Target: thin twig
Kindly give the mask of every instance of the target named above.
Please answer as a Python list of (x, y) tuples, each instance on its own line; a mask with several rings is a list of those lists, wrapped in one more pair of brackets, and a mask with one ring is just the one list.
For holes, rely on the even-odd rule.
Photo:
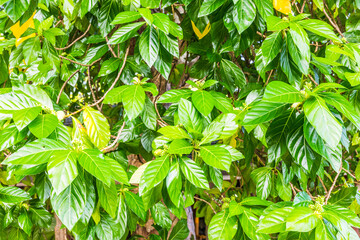
[(106, 36), (105, 38), (109, 49), (114, 57), (117, 58), (117, 56), (114, 51), (110, 44), (108, 42), (108, 37)]
[(59, 94), (57, 98), (56, 104), (58, 104), (60, 100), (61, 95), (66, 85), (72, 78), (73, 77), (77, 74), (75, 73), (77, 73), (81, 70), (76, 70), (64, 83), (61, 88)]
[(344, 168), (341, 169), (343, 170), (353, 178), (356, 179), (356, 176), (351, 173), (351, 172)]
[(78, 41), (84, 37), (85, 37), (86, 33), (87, 34), (91, 27), (91, 24), (89, 24), (89, 25), (85, 32), (83, 33), (85, 34), (83, 34), (72, 42), (72, 43), (65, 47), (61, 48), (53, 47), (57, 50), (65, 50), (69, 48), (73, 45)]
[(345, 37), (336, 23), (332, 21), (331, 17), (328, 14), (326, 10), (327, 6), (326, 2), (327, 1), (323, 0), (324, 6), (324, 7), (323, 11), (325, 15), (328, 19), (331, 24), (342, 37), (345, 38)]
[(333, 183), (328, 192), (325, 199), (325, 204), (327, 204), (328, 200), (330, 197), (331, 193), (334, 188), (336, 184), (336, 182), (342, 170), (342, 161), (341, 164), (340, 169), (339, 171), (335, 177)]
[(310, 74), (308, 76), (313, 83), (317, 86), (319, 85), (313, 78)]
[(59, 57), (66, 60), (71, 62), (75, 64), (77, 64), (81, 66), (88, 67), (90, 67), (102, 59), (100, 58), (96, 60), (90, 64), (84, 64), (70, 59), (60, 55)]
[(324, 189), (326, 195), (328, 193), (327, 189), (323, 181), (319, 175), (318, 178), (322, 185)]
[(111, 152), (117, 149), (120, 143), (119, 140), (122, 132), (126, 124), (125, 120), (123, 123), (123, 124), (119, 130), (116, 138), (113, 142), (112, 144), (107, 147), (106, 147), (101, 150), (104, 154), (105, 153)]
[(214, 213), (215, 215), (217, 213), (211, 204), (207, 201), (198, 197), (194, 196), (194, 199), (196, 199), (200, 201), (204, 202), (209, 205), (212, 210)]
[(97, 102), (95, 94), (92, 88), (91, 79), (90, 71), (90, 67), (88, 67), (88, 75), (87, 73), (88, 77), (88, 83), (93, 99), (96, 104), (97, 107), (100, 112), (101, 110), (101, 109)]
[[(120, 78), (122, 72), (126, 64), (127, 57), (129, 53), (130, 46), (129, 46), (126, 51), (123, 62), (121, 69), (120, 69), (118, 74), (116, 78), (113, 83), (104, 95), (98, 101), (94, 103), (89, 105), (89, 107), (92, 107), (99, 103), (103, 101), (108, 93), (113, 89)], [(83, 108), (67, 115), (64, 117), (66, 118), (70, 116), (74, 115), (84, 110), (85, 108), (84, 106)]]

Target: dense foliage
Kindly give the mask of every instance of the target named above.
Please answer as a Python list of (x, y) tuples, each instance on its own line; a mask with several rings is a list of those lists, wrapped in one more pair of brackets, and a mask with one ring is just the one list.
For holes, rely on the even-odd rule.
[(209, 0), (0, 0), (0, 152), (0, 239), (55, 239), (57, 217), (72, 239), (140, 239), (140, 226), (154, 230), (144, 238), (155, 240), (195, 238), (194, 217), (204, 219), (209, 239), (359, 239), (356, 228), (360, 228), (360, 194), (357, 188), (360, 172), (358, 161), (360, 146), (360, 0)]

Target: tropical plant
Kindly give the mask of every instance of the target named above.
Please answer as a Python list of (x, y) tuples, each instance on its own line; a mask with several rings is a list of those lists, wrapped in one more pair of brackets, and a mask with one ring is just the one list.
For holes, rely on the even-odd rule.
[[(211, 239), (358, 239), (360, 204), (360, 167), (359, 161), (360, 138), (360, 0), (178, 0), (0, 0), (0, 163), (0, 239), (136, 239), (167, 240), (198, 239), (204, 235)], [(199, 234), (199, 218), (206, 231)]]

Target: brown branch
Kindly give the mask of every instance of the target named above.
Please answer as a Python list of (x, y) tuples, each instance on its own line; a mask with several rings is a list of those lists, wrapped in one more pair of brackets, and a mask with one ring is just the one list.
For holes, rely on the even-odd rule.
[(116, 138), (111, 145), (110, 145), (106, 147), (101, 150), (104, 154), (105, 153), (111, 152), (117, 149), (120, 143), (119, 140), (122, 132), (126, 124), (125, 119), (123, 123), (123, 124), (119, 130)]
[(76, 70), (64, 83), (61, 88), (57, 98), (56, 104), (59, 104), (60, 99), (62, 92), (63, 92), (66, 85), (72, 78), (73, 77), (77, 74), (75, 73), (77, 73), (81, 70)]
[(214, 213), (215, 215), (217, 213), (211, 204), (207, 201), (198, 197), (194, 196), (194, 199), (196, 199), (205, 203), (208, 204)]
[(78, 41), (84, 37), (85, 37), (86, 33), (87, 34), (91, 27), (91, 24), (89, 24), (89, 25), (85, 32), (81, 36), (76, 39), (71, 43), (67, 46), (62, 48), (53, 47), (57, 50), (65, 50), (69, 48), (73, 45)]

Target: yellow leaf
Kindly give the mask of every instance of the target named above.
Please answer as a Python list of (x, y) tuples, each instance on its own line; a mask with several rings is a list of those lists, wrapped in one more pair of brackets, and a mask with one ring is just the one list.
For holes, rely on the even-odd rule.
[(289, 15), (287, 14), (291, 13), (291, 5), (290, 0), (273, 0), (273, 5), (276, 10), (284, 14)]
[(199, 29), (198, 29), (193, 21), (191, 21), (193, 30), (198, 38), (199, 40), (206, 36), (210, 31), (211, 27), (210, 23), (209, 22), (205, 28), (205, 30), (201, 33)]
[(34, 37), (37, 35), (34, 33), (29, 35), (25, 37), (21, 38), (21, 35), (29, 28), (35, 28), (33, 18), (36, 12), (36, 10), (33, 14), (24, 24), (20, 26), (20, 21), (19, 21), (10, 28), (10, 29), (13, 33), (16, 39), (16, 46), (17, 46), (27, 39), (30, 38)]

